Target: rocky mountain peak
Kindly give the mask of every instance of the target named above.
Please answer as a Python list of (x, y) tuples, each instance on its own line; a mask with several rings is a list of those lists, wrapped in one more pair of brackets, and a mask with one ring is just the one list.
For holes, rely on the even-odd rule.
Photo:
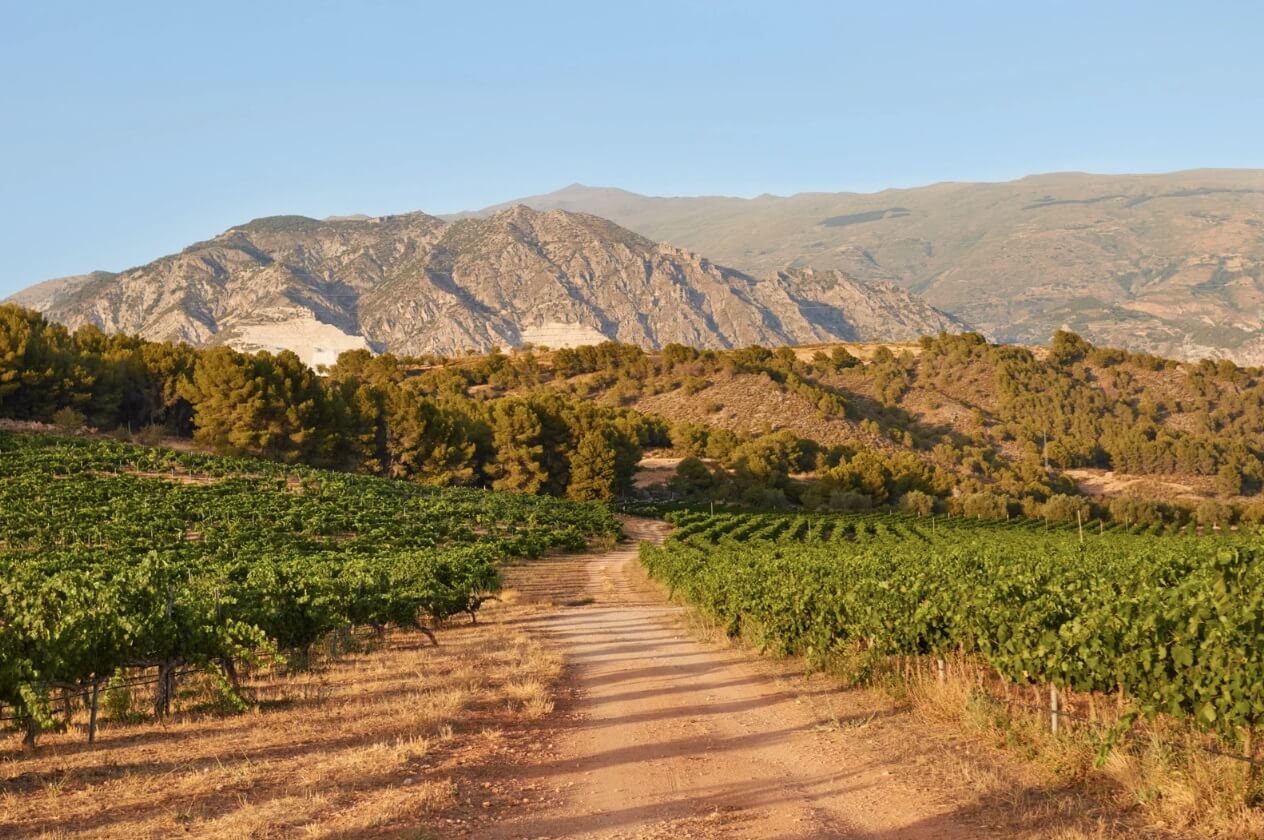
[(363, 346), (400, 353), (438, 352), (448, 354), (528, 343), (579, 344), (612, 339), (654, 348), (670, 342), (716, 348), (753, 344), (777, 345), (834, 340), (908, 340), (922, 334), (963, 328), (962, 324), (899, 289), (871, 287), (842, 273), (793, 269), (757, 279), (680, 248), (654, 242), (599, 216), (516, 204), (479, 217), (447, 221), (423, 213), (318, 220), (301, 216), (275, 216), (252, 220), (180, 252), (118, 275), (103, 275), (25, 297), (58, 321), (199, 344), (226, 343), (249, 349), (293, 349), (312, 364), (330, 362), (340, 350)]

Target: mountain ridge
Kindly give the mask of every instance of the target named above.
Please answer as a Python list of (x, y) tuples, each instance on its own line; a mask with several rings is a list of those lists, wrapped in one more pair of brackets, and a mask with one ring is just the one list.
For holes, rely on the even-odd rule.
[(300, 215), (257, 218), (124, 273), (85, 275), (41, 292), (39, 285), (19, 294), (51, 318), (73, 327), (91, 323), (104, 330), (202, 345), (224, 343), (244, 349), (294, 349), (312, 365), (331, 363), (340, 351), (362, 347), (411, 354), (433, 352), (449, 354), (541, 342), (541, 335), (560, 345), (615, 340), (655, 348), (671, 342), (718, 348), (758, 343), (775, 345), (838, 340), (902, 340), (967, 326), (878, 277), (866, 284), (838, 270), (773, 272), (759, 279), (673, 245), (658, 243), (598, 216), (557, 210), (535, 210), (519, 204), (489, 215), (447, 221), (421, 212), (318, 220)]
[(811, 192), (750, 198), (644, 196), (617, 188), (576, 185), (517, 201), (605, 216), (652, 239), (672, 242), (752, 274), (805, 265), (840, 269), (863, 281), (883, 279), (923, 295), (931, 304), (981, 328), (998, 340), (1040, 345), (1058, 328), (1070, 328), (1099, 343), (1182, 358), (1227, 357), (1245, 364), (1264, 364), (1264, 170), (1208, 168), (1155, 174), (1040, 173), (1005, 182), (950, 181), (864, 193)]
[[(807, 196), (837, 196), (874, 197), (888, 193), (928, 190), (944, 187), (992, 186), (1023, 183), (1047, 179), (1084, 178), (1160, 179), (1182, 176), (1196, 177), (1203, 175), (1264, 175), (1264, 168), (1222, 167), (1195, 167), (1159, 172), (1099, 172), (1087, 170), (1057, 170), (1033, 173), (1006, 179), (948, 179), (905, 186), (893, 186), (875, 190), (804, 190), (786, 194), (765, 192), (752, 196), (720, 194), (672, 194), (642, 193), (614, 185), (592, 184), (576, 181), (550, 191), (516, 198), (478, 208), (437, 214), (441, 218), (449, 218), (482, 215), (519, 204), (532, 205), (528, 203), (532, 199), (556, 196), (567, 193), (608, 192), (644, 199), (722, 199), (740, 201), (755, 201), (771, 199), (791, 199)], [(354, 218), (354, 216), (332, 216), (327, 218)]]
[[(949, 181), (863, 193), (802, 192), (787, 196), (645, 196), (621, 188), (572, 184), (554, 191), (474, 211), (438, 216), (418, 212), (381, 216), (276, 216), (253, 220), (135, 270), (60, 278), (21, 291), (13, 298), (72, 320), (116, 328), (123, 324), (192, 341), (233, 340), (235, 313), (208, 311), (165, 332), (161, 326), (203, 306), (206, 288), (188, 290), (191, 305), (170, 301), (168, 315), (153, 310), (154, 300), (136, 295), (129, 303), (150, 313), (143, 323), (125, 317), (109, 291), (118, 278), (182, 256), (239, 251), (223, 271), (239, 270), (256, 238), (280, 237), (291, 251), (271, 273), (298, 268), (289, 297), (265, 268), (272, 256), (260, 250), (250, 271), (263, 276), (269, 293), (245, 295), (246, 310), (275, 320), (297, 305), (310, 319), (363, 338), (365, 346), (456, 349), (458, 333), (474, 349), (539, 340), (537, 327), (556, 341), (615, 339), (653, 346), (663, 341), (654, 328), (619, 327), (620, 319), (637, 319), (653, 297), (633, 301), (626, 294), (628, 261), (658, 263), (664, 290), (681, 264), (689, 264), (692, 278), (745, 313), (741, 330), (708, 322), (705, 312), (671, 334), (710, 347), (751, 339), (770, 343), (861, 338), (908, 339), (910, 330), (932, 327), (921, 302), (950, 315), (949, 328), (971, 324), (996, 340), (1032, 345), (1044, 343), (1058, 328), (1076, 331), (1095, 343), (1179, 358), (1226, 357), (1243, 364), (1264, 364), (1264, 171), (1209, 168), (1156, 174), (1039, 173), (1004, 182)], [(787, 270), (841, 271), (858, 291), (844, 302), (869, 312), (859, 334), (833, 335), (830, 328), (803, 318), (791, 332), (766, 326), (768, 301), (752, 297), (748, 281), (761, 277), (760, 293), (802, 314), (813, 304), (776, 291), (805, 281)], [(476, 223), (500, 215), (522, 217), (519, 207), (597, 217), (582, 233), (598, 249), (621, 242), (618, 258), (605, 250), (598, 273), (582, 260), (554, 262), (533, 239), (530, 224), (496, 234)], [(484, 287), (493, 272), (524, 271), (552, 273), (551, 292), (538, 283), (524, 287), (552, 302), (540, 308), (501, 287), (487, 299), (461, 297), (462, 282)], [(348, 238), (360, 238), (380, 228), (403, 231), (403, 252), (378, 244), (358, 262), (337, 269), (350, 274), (352, 289), (343, 289), (320, 260), (341, 260)], [(463, 302), (482, 322), (465, 319), (429, 343), (411, 318), (439, 319), (441, 307)], [(604, 278), (624, 287), (617, 317), (583, 291)], [(901, 301), (891, 334), (883, 334), (877, 298), (893, 294), (889, 286), (917, 295)], [(420, 279), (427, 302), (411, 315), (387, 297), (410, 294), (409, 278)], [(380, 284), (368, 298), (368, 322), (342, 303)], [(476, 245), (484, 266), (462, 255), (463, 244)], [(413, 261), (412, 268), (373, 270), (382, 262)], [(678, 247), (650, 259), (660, 242)], [(302, 236), (314, 237), (307, 249), (297, 247)], [(485, 234), (498, 245), (476, 244)]]

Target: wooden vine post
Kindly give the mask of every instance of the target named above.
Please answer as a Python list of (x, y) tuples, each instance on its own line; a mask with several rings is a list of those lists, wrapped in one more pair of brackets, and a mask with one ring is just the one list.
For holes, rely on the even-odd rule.
[(1247, 726), (1244, 731), (1243, 750), (1248, 762), (1248, 785), (1247, 796), (1249, 800), (1253, 800), (1256, 795), (1256, 789), (1258, 781), (1258, 775), (1259, 766), (1256, 760), (1256, 748), (1253, 726)]
[[(166, 718), (170, 712), (175, 683), (175, 661), (168, 658), (159, 663), (157, 684), (154, 697), (154, 713), (156, 718)], [(173, 620), (175, 592), (173, 585), (169, 584), (167, 589), (166, 616), (168, 620)]]
[(1059, 731), (1059, 694), (1055, 685), (1050, 683), (1049, 692), (1050, 722), (1052, 734), (1056, 736)]
[(101, 677), (93, 679), (90, 699), (90, 703), (88, 733), (88, 743), (91, 744), (95, 742), (97, 727), (100, 688), (101, 684)]

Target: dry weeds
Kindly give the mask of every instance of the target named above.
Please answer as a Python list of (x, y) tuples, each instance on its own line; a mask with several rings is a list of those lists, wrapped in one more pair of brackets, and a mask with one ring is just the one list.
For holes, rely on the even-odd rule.
[[(949, 669), (943, 681), (934, 677), (916, 678), (906, 685), (913, 713), (929, 725), (948, 723), (1007, 752), (1018, 754), (1065, 788), (1065, 796), (1053, 799), (1062, 815), (1096, 813), (1098, 825), (1093, 831), (1067, 826), (1060, 836), (1067, 838), (1115, 836), (1127, 832), (1125, 826), (1111, 826), (1110, 815), (1136, 813), (1158, 835), (1240, 838), (1264, 837), (1264, 811), (1247, 805), (1251, 783), (1247, 764), (1206, 752), (1184, 727), (1170, 720), (1140, 725), (1116, 746), (1104, 750), (1105, 727), (1063, 718), (1057, 735), (1050, 731), (1048, 713), (1006, 703), (979, 689), (976, 678), (965, 669)], [(987, 779), (978, 779), (981, 789), (989, 786)]]
[(182, 686), (176, 715), (165, 724), (104, 722), (95, 747), (87, 745), (78, 718), (65, 734), (45, 734), (35, 755), (21, 752), (18, 735), (10, 735), (0, 755), (0, 837), (344, 837), (411, 831), (423, 837), (447, 824), (444, 814), (459, 806), (460, 784), (481, 764), (503, 757), (506, 728), (550, 714), (562, 665), (558, 654), (490, 617), (489, 623), (448, 628), (436, 649), (416, 634), (391, 634), (383, 645), (290, 673), (270, 672), (253, 675), (245, 684), (256, 705), (242, 715), (216, 714), (212, 682), (189, 677)]

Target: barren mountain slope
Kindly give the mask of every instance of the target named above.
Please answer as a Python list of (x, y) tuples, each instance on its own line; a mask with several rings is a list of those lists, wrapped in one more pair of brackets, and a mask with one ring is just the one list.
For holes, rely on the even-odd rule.
[(27, 290), (23, 298), (68, 325), (94, 324), (110, 332), (136, 332), (148, 338), (204, 344), (228, 343), (246, 349), (294, 349), (311, 364), (331, 362), (340, 350), (364, 346), (401, 353), (454, 353), (549, 340), (557, 344), (595, 343), (608, 338), (654, 348), (670, 342), (717, 348), (753, 344), (775, 345), (834, 340), (904, 340), (966, 326), (889, 283), (869, 285), (837, 271), (781, 272), (760, 280), (673, 246), (660, 245), (596, 216), (515, 206), (488, 217), (448, 222), (419, 213), (388, 217), (317, 220), (294, 216), (259, 219), (147, 265), (115, 275), (99, 273), (65, 288)]
[(60, 301), (73, 294), (83, 286), (103, 276), (114, 276), (108, 272), (94, 272), (90, 274), (55, 278), (40, 282), (14, 294), (8, 300), (26, 307), (42, 311), (50, 309)]
[(598, 213), (652, 238), (700, 251), (747, 272), (764, 272), (794, 265), (841, 269), (860, 280), (893, 280), (924, 295), (929, 303), (974, 324), (999, 340), (1043, 344), (1058, 327), (1069, 326), (1097, 343), (1191, 359), (1220, 354), (1247, 364), (1264, 363), (1264, 170), (1199, 170), (1158, 175), (1121, 176), (1060, 173), (1034, 176), (1007, 183), (951, 183), (875, 193), (805, 193), (792, 196), (664, 198), (576, 185), (554, 193), (522, 199), (529, 206)]

